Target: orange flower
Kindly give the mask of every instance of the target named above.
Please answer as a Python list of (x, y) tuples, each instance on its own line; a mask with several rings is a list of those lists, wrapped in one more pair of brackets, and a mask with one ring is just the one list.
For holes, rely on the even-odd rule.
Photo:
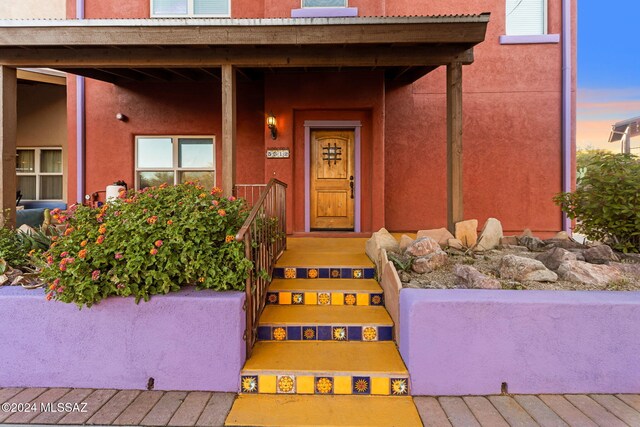
[(227, 235), (225, 239), (225, 242), (228, 243), (233, 242), (235, 240), (235, 236), (231, 235)]
[(81, 247), (85, 247), (86, 246), (88, 242), (87, 240), (83, 240), (80, 244)]
[(198, 277), (198, 282), (200, 283), (204, 283), (205, 279), (204, 277), (200, 277), (199, 279)]
[(211, 190), (211, 194), (214, 195), (218, 193), (222, 193), (222, 189), (219, 188), (219, 187), (215, 187)]
[(52, 293), (48, 293), (46, 296), (46, 300), (49, 301), (53, 298), (53, 297)]
[(78, 252), (78, 257), (82, 259), (84, 259), (86, 258), (87, 250), (85, 249), (83, 249)]
[(106, 224), (105, 226), (104, 224), (100, 226), (98, 231), (99, 231), (100, 234), (105, 234), (106, 232), (106, 227), (107, 229)]
[(52, 241), (56, 241), (58, 240), (58, 236), (52, 236), (51, 239)]
[(171, 220), (167, 220), (167, 225), (172, 225), (173, 223), (173, 221)]
[(54, 289), (55, 291), (56, 285), (52, 284), (49, 286), (49, 290), (53, 291)]
[(74, 228), (72, 227), (70, 227), (65, 230), (64, 235), (67, 236), (73, 232), (74, 230)]
[(155, 224), (157, 222), (158, 218), (157, 216), (153, 216), (149, 217), (146, 221), (150, 224)]
[(201, 199), (207, 198), (205, 197), (207, 196), (206, 193), (200, 193), (198, 197)]
[(224, 216), (226, 215), (226, 211), (224, 209), (220, 209), (219, 208), (218, 213), (220, 216)]
[(152, 255), (156, 255), (158, 252), (158, 251), (155, 247), (151, 249), (149, 253)]
[(154, 242), (154, 245), (159, 248), (160, 247), (163, 245), (163, 241), (162, 240), (158, 240)]
[(96, 243), (98, 244), (102, 244), (104, 242), (105, 238), (105, 236), (103, 235), (101, 235), (97, 238)]

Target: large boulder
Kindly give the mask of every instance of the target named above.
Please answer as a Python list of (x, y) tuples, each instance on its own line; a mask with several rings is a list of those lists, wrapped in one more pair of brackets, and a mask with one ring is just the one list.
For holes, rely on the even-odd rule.
[(417, 234), (417, 239), (424, 237), (429, 237), (437, 241), (441, 247), (441, 248), (445, 248), (448, 244), (449, 239), (453, 239), (455, 237), (445, 228), (439, 228), (441, 229), (420, 230)]
[(383, 249), (394, 252), (399, 251), (399, 245), (397, 241), (385, 228), (381, 228), (378, 232), (373, 233), (372, 237), (365, 243), (365, 252), (376, 265), (380, 274), (381, 272), (380, 251)]
[(479, 237), (477, 246), (475, 250), (480, 251), (486, 251), (494, 249), (499, 245), (503, 236), (503, 229), (500, 221), (494, 218), (489, 218), (485, 223)]
[(545, 243), (540, 239), (536, 237), (525, 235), (518, 237), (518, 245), (527, 247), (531, 251), (540, 251), (545, 249)]
[(592, 247), (583, 251), (583, 255), (585, 259), (585, 261), (594, 264), (609, 264), (607, 263), (618, 261), (617, 257), (611, 248), (607, 245), (601, 245)]
[(598, 265), (576, 260), (577, 261), (566, 261), (561, 264), (557, 272), (563, 280), (571, 281), (604, 288), (609, 282), (623, 279), (624, 277), (616, 267), (604, 265)]
[(560, 248), (555, 247), (537, 256), (537, 260), (541, 261), (548, 269), (556, 271), (562, 263), (566, 261), (570, 261), (577, 260), (576, 254), (567, 250)]
[(432, 238), (428, 237), (422, 237), (424, 238), (419, 238), (412, 242), (407, 248), (405, 254), (415, 257), (422, 257), (441, 250), (440, 246), (438, 242)]
[(477, 234), (478, 222), (475, 218), (470, 220), (462, 221), (455, 224), (455, 238), (461, 242), (465, 247), (470, 248), (476, 244), (478, 235)]
[(458, 264), (454, 266), (453, 271), (456, 277), (456, 285), (463, 286), (467, 288), (486, 289), (500, 289), (502, 288), (499, 280), (490, 277), (480, 272), (472, 266), (466, 265)]
[(440, 267), (441, 267), (445, 264), (447, 260), (447, 256), (445, 252), (439, 249), (438, 251), (428, 254), (428, 255), (416, 258), (413, 263), (412, 266), (413, 271), (420, 274), (429, 273)]
[(558, 276), (552, 271), (546, 268), (544, 264), (538, 260), (529, 258), (512, 255), (505, 255), (500, 262), (499, 270), (501, 278), (523, 281), (553, 282), (557, 281)]

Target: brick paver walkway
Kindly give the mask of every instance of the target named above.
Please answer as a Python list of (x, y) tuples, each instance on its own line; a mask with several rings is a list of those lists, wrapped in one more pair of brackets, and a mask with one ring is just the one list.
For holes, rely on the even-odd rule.
[[(83, 424), (120, 425), (218, 426), (223, 424), (235, 397), (229, 393), (141, 391), (133, 390), (97, 390), (89, 389), (5, 388), (0, 390), (0, 423), (11, 424), (38, 424), (79, 425)], [(415, 402), (425, 425), (434, 427), (511, 426), (565, 426), (640, 427), (640, 395), (536, 395), (449, 397), (414, 397)]]

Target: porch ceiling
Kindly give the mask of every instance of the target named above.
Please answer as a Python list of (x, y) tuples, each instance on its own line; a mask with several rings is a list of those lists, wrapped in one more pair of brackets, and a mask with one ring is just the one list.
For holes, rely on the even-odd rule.
[(113, 83), (144, 81), (202, 81), (219, 79), (221, 65), (234, 65), (245, 79), (253, 79), (280, 68), (294, 68), (304, 71), (317, 69), (342, 70), (351, 68), (384, 69), (386, 78), (402, 83), (414, 81), (441, 65), (453, 63), (469, 64), (473, 62), (473, 47), (484, 40), (489, 13), (477, 15), (408, 17), (280, 19), (129, 19), (83, 20), (0, 20), (0, 64), (15, 67), (48, 67)]

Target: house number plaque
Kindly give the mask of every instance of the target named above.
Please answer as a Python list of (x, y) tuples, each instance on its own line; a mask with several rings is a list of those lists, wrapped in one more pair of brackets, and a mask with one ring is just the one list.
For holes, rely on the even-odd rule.
[(280, 159), (289, 158), (290, 156), (290, 152), (289, 148), (268, 148), (266, 152), (266, 157), (270, 159)]

